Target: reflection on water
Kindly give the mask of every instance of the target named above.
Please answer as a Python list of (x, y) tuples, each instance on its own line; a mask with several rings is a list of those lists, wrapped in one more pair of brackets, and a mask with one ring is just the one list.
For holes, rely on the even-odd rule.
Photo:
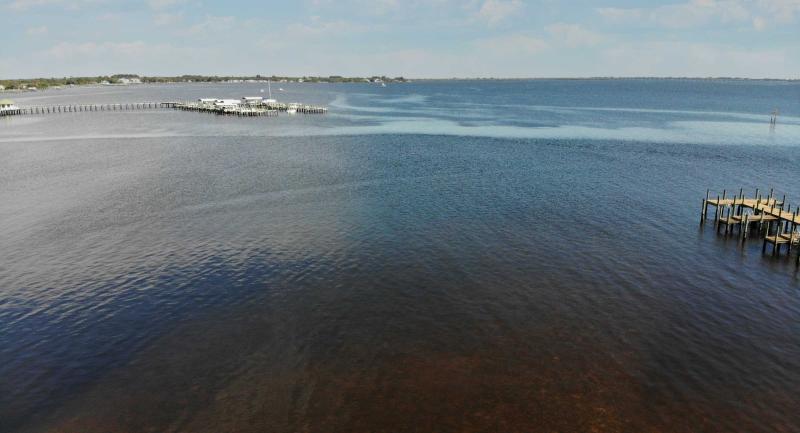
[[(774, 137), (781, 145), (739, 145), (716, 114), (664, 134), (696, 128), (702, 139), (689, 145), (649, 135), (650, 120), (639, 143), (566, 135), (557, 139), (491, 138), (506, 120), (498, 118), (464, 136), (448, 135), (449, 121), (430, 117), (420, 105), (469, 101), (481, 84), (423, 83), (408, 93), (368, 96), (357, 87), (296, 86), (296, 99), (316, 103), (333, 101), (342, 92), (340, 103), (374, 108), (375, 128), (387, 128), (386, 134), (370, 135), (355, 110), (324, 117), (241, 119), (180, 112), (80, 113), (53, 116), (29, 125), (12, 120), (0, 128), (0, 431), (114, 432), (167, 431), (381, 432), (416, 431), (794, 431), (800, 427), (800, 308), (798, 275), (791, 260), (761, 256), (758, 239), (743, 246), (698, 227), (700, 201), (707, 188), (777, 188), (797, 203), (799, 149), (779, 124)], [(696, 91), (693, 83), (669, 91), (657, 87), (640, 98), (607, 100), (607, 107), (702, 112), (699, 102), (662, 95)], [(547, 83), (514, 89), (490, 83), (480, 91), (486, 105), (520, 102), (521, 94), (542, 105), (553, 91)], [(187, 99), (208, 91), (249, 92), (245, 87), (164, 86), (125, 91), (144, 100), (166, 91), (165, 99)], [(636, 128), (638, 111), (599, 110), (598, 123)], [(564, 93), (575, 107), (600, 107), (594, 94), (616, 94), (602, 81), (592, 94)], [(727, 104), (746, 114), (747, 92), (735, 87)], [(387, 133), (398, 124), (429, 130), (429, 135)], [(550, 122), (572, 132), (583, 126), (553, 117), (529, 122)], [(391, 114), (391, 109), (417, 111), (429, 124)], [(79, 88), (84, 100), (119, 97)], [(640, 100), (661, 101), (664, 107), (640, 106)], [(757, 128), (742, 117), (734, 128)], [(519, 115), (513, 128), (529, 129)]]

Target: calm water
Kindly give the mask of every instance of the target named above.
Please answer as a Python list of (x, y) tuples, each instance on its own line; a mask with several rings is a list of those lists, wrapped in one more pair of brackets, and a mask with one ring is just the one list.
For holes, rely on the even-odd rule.
[[(172, 111), (78, 113), (0, 119), (0, 432), (371, 432), (800, 431), (800, 277), (792, 259), (762, 256), (759, 239), (743, 246), (697, 224), (704, 190), (775, 188), (792, 203), (800, 203), (800, 82), (622, 81), (424, 82), (381, 88), (368, 85), (284, 85), (278, 98), (330, 105), (330, 115), (245, 119)], [(10, 97), (22, 104), (125, 102), (258, 95), (262, 84), (196, 85), (65, 89)], [(767, 114), (780, 108), (779, 126), (770, 131)]]

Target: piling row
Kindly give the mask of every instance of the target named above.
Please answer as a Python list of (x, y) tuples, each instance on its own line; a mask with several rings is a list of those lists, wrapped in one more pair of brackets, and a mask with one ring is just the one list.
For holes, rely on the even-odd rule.
[(46, 114), (57, 113), (80, 112), (107, 111), (126, 111), (164, 108), (168, 107), (169, 103), (149, 102), (141, 102), (137, 103), (103, 104), (56, 105), (44, 106), (33, 106), (20, 108), (18, 114)]
[[(757, 188), (753, 197), (746, 197), (742, 188), (730, 198), (724, 189), (721, 195), (711, 196), (711, 191), (707, 190), (705, 199), (703, 199), (701, 213), (701, 225), (707, 221), (709, 207), (714, 207), (714, 215), (713, 219), (717, 232), (721, 232), (723, 225), (725, 236), (732, 235), (737, 228), (741, 242), (744, 243), (750, 235), (763, 236), (762, 254), (766, 254), (767, 247), (771, 245), (773, 256), (779, 256), (784, 245), (787, 255), (800, 243), (800, 206), (796, 206), (794, 210), (786, 200), (785, 193), (780, 199), (776, 197), (774, 190), (770, 189), (769, 194), (763, 195)], [(796, 265), (800, 267), (800, 251), (796, 258)]]
[(294, 110), (298, 113), (309, 114), (325, 114), (329, 111), (326, 107), (316, 106), (304, 104), (296, 103), (265, 102), (264, 102), (254, 104), (254, 106), (285, 112), (286, 111)]
[(277, 116), (279, 111), (253, 106), (238, 106), (234, 107), (224, 106), (217, 106), (209, 104), (189, 103), (175, 103), (174, 108), (179, 110), (186, 111), (206, 112), (221, 115), (231, 115), (248, 117), (265, 116)]
[(305, 114), (323, 114), (327, 113), (328, 109), (324, 107), (296, 104), (274, 103), (258, 103), (234, 105), (222, 105), (198, 102), (185, 102), (183, 103), (174, 103), (173, 107), (179, 110), (186, 111), (206, 112), (223, 115), (252, 116), (277, 116), (279, 111), (288, 112), (293, 112)]
[(237, 106), (224, 106), (213, 104), (182, 102), (140, 102), (138, 103), (101, 104), (77, 104), (37, 106), (22, 107), (17, 109), (0, 111), (0, 115), (27, 115), (61, 113), (107, 111), (122, 111), (169, 108), (187, 111), (197, 111), (208, 112), (223, 115), (231, 115), (251, 117), (256, 116), (277, 116), (278, 112), (293, 112), (305, 114), (326, 114), (328, 109), (323, 107), (299, 104), (288, 104), (275, 102), (235, 105)]

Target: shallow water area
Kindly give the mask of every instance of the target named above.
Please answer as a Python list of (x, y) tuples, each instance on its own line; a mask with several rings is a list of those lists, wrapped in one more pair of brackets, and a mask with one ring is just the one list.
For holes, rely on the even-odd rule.
[[(70, 113), (0, 119), (0, 432), (268, 431), (275, 432), (532, 431), (799, 431), (800, 423), (800, 276), (792, 258), (763, 256), (759, 238), (742, 244), (698, 223), (705, 190), (774, 188), (791, 203), (800, 203), (800, 83), (754, 81), (540, 80), (518, 81), (417, 82), (380, 87), (369, 85), (284, 84), (279, 100), (329, 105), (329, 115), (241, 118), (170, 110)], [(75, 88), (9, 96), (21, 105), (166, 101), (260, 95), (261, 83)], [(769, 128), (769, 114), (777, 105), (782, 113), (776, 128)]]

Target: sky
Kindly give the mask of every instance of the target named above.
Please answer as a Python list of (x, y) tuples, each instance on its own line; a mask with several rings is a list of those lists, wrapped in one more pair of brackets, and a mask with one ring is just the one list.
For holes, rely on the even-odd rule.
[(565, 0), (340, 0), (228, 1), (192, 0), (0, 0), (0, 24), (5, 36), (0, 44), (0, 78), (89, 76), (124, 73), (147, 75), (205, 74), (210, 75), (368, 76), (381, 75), (415, 78), (486, 77), (526, 78), (531, 77), (662, 76), (777, 78), (800, 78), (800, 0)]

